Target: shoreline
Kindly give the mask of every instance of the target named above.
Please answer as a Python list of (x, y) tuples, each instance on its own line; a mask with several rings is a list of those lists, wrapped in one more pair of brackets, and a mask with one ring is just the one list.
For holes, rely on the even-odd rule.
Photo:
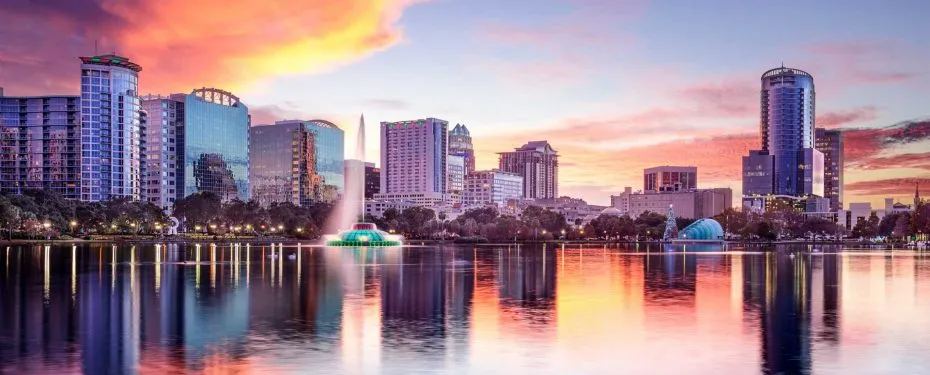
[[(928, 245), (919, 247), (912, 243), (869, 243), (856, 240), (834, 241), (730, 241), (708, 242), (648, 241), (615, 241), (593, 240), (559, 240), (537, 241), (489, 242), (478, 242), (443, 240), (415, 240), (404, 241), (404, 245), (420, 246), (433, 245), (472, 245), (479, 246), (502, 245), (537, 245), (544, 244), (567, 245), (602, 245), (606, 246), (617, 245), (697, 245), (744, 246), (805, 245), (814, 246), (818, 245), (827, 246), (835, 245), (859, 248), (923, 249), (928, 249)], [(322, 239), (302, 239), (278, 237), (244, 238), (192, 238), (188, 237), (138, 238), (114, 237), (115, 238), (69, 239), (16, 239), (10, 240), (0, 239), (0, 245), (78, 244), (90, 244), (97, 243), (134, 245), (139, 244), (221, 244), (244, 243), (250, 244), (261, 243), (303, 244), (322, 245)]]

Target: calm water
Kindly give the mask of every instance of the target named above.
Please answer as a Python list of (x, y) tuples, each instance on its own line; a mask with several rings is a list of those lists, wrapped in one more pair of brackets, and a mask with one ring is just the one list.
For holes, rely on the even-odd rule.
[(382, 249), (345, 249), (286, 246), (283, 254), (269, 246), (95, 246), (27, 246), (0, 248), (0, 373), (151, 373), (166, 374), (192, 372), (383, 374), (433, 373), (580, 374), (587, 373), (666, 374), (709, 373), (930, 374), (930, 255), (904, 251), (845, 252), (827, 247), (813, 253), (802, 247), (771, 253), (698, 249), (563, 247), (413, 247)]

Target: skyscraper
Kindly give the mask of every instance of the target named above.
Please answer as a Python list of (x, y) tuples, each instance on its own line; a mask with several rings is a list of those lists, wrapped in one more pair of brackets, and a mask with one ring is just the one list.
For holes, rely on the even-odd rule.
[(343, 131), (333, 123), (323, 120), (302, 121), (298, 120), (283, 120), (271, 125), (260, 125), (251, 128), (250, 169), (250, 176), (252, 180), (252, 197), (263, 205), (278, 202), (288, 202), (298, 205), (307, 205), (313, 202), (332, 202), (338, 199), (343, 192), (346, 166), (344, 156), (344, 142)]
[(229, 92), (214, 88), (201, 88), (183, 96), (184, 106), (183, 166), (184, 172), (179, 182), (185, 196), (198, 192), (212, 192), (224, 200), (241, 199), (248, 200), (249, 133), (250, 121), (247, 107), (234, 95)]
[(37, 189), (56, 192), (69, 199), (80, 199), (80, 96), (4, 97), (0, 87), (0, 192), (20, 194), (23, 189)]
[(472, 140), (469, 131), (465, 125), (457, 124), (449, 132), (449, 155), (464, 157), (465, 165), (465, 173), (467, 174), (475, 171), (475, 160)]
[(447, 133), (448, 121), (433, 118), (381, 123), (381, 191), (378, 197), (385, 200), (404, 199), (411, 199), (423, 204), (444, 203), (448, 200), (447, 177), (448, 137)]
[(142, 196), (144, 200), (163, 208), (171, 208), (177, 199), (183, 198), (183, 186), (179, 186), (178, 182), (183, 174), (183, 145), (184, 119), (185, 115), (184, 106), (184, 95), (178, 94), (169, 97), (150, 95), (142, 97), (141, 106), (147, 114), (147, 121), (145, 138), (146, 146), (143, 161), (145, 168), (142, 185)]
[(372, 199), (374, 195), (380, 193), (380, 178), (381, 172), (380, 168), (376, 167), (374, 163), (366, 162), (364, 167), (365, 169), (364, 173), (365, 177), (365, 199)]
[(815, 148), (824, 154), (824, 188), (825, 198), (829, 199), (831, 211), (843, 210), (843, 202), (844, 160), (844, 144), (842, 131), (837, 129), (828, 130), (828, 129), (817, 128), (815, 131)]
[(100, 201), (118, 197), (127, 197), (138, 200), (140, 196), (142, 165), (142, 130), (140, 120), (140, 100), (138, 96), (138, 74), (142, 67), (126, 58), (115, 55), (81, 57), (81, 200)]
[(814, 121), (815, 95), (813, 77), (806, 72), (796, 69), (782, 67), (766, 71), (761, 78), (761, 110), (760, 127), (761, 149), (752, 151), (743, 160), (744, 194), (744, 205), (762, 209), (773, 196), (809, 204), (824, 196), (823, 154), (814, 148)]
[(500, 157), (499, 164), (501, 171), (513, 173), (523, 177), (524, 198), (535, 199), (553, 199), (558, 197), (558, 154), (546, 140), (530, 142), (512, 152), (499, 153)]

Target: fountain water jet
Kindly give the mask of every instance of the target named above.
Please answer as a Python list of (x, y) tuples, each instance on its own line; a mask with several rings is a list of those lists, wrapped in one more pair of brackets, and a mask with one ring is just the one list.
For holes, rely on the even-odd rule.
[(330, 246), (396, 246), (400, 244), (401, 236), (391, 235), (379, 230), (372, 223), (364, 223), (365, 157), (365, 126), (364, 115), (361, 115), (359, 125), (354, 155), (355, 159), (346, 159), (345, 194), (325, 227), (326, 233), (340, 233), (336, 235), (324, 235), (324, 243)]

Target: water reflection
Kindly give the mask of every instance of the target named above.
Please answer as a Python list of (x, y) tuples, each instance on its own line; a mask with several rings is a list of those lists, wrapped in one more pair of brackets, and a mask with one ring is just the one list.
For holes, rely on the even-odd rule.
[(271, 372), (402, 373), (417, 371), (579, 373), (700, 373), (702, 369), (717, 368), (736, 373), (842, 373), (923, 372), (930, 364), (923, 354), (930, 346), (923, 341), (930, 314), (930, 257), (914, 252), (839, 252), (833, 249), (784, 248), (777, 252), (749, 252), (737, 249), (640, 246), (627, 249), (560, 246), (341, 248), (281, 245), (160, 245), (135, 247), (99, 245), (11, 246), (0, 252), (0, 372), (45, 373), (109, 373), (211, 371)]

